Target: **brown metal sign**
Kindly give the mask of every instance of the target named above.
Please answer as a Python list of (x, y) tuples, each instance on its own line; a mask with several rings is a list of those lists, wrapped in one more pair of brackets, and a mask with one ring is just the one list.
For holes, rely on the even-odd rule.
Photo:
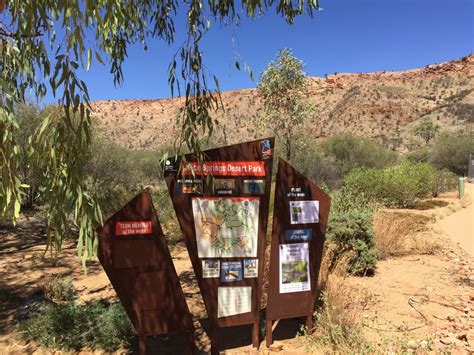
[(189, 331), (189, 345), (192, 349), (194, 342), (194, 325), (188, 308), (159, 222), (149, 192), (145, 190), (129, 202), (120, 210), (107, 220), (103, 227), (99, 231), (99, 246), (98, 251), (99, 259), (119, 298), (140, 337), (140, 352), (144, 353), (144, 337), (182, 331)]
[(328, 195), (284, 160), (279, 159), (278, 170), (275, 189), (275, 197), (271, 248), (269, 282), (266, 316), (266, 345), (270, 346), (272, 342), (272, 324), (274, 320), (307, 316), (307, 325), (311, 324), (315, 302), (318, 295), (317, 284), (323, 250), (331, 200)]
[(180, 164), (172, 160), (167, 161), (165, 167), (165, 178), (206, 308), (210, 323), (210, 337), (214, 354), (219, 349), (218, 328), (253, 323), (252, 342), (256, 348), (259, 344), (260, 300), (264, 267), (265, 238), (267, 229), (268, 209), (271, 184), (274, 137), (205, 151), (203, 161), (199, 164), (193, 155), (186, 156), (185, 162)]

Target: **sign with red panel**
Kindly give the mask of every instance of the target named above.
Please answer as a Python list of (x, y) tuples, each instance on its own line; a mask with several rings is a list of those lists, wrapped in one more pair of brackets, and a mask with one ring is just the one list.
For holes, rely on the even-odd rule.
[(152, 234), (152, 226), (151, 221), (140, 221), (126, 222), (118, 221), (115, 225), (115, 235), (118, 236), (139, 235), (148, 234)]
[(182, 164), (183, 171), (185, 175), (203, 175), (224, 176), (254, 176), (265, 177), (265, 161), (209, 161), (207, 162), (187, 162)]

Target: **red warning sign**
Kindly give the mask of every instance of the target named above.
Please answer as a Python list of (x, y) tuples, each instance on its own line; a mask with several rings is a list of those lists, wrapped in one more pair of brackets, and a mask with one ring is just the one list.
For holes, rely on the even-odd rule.
[(115, 229), (115, 235), (118, 236), (136, 235), (143, 234), (152, 234), (152, 226), (151, 221), (136, 221), (122, 222), (118, 221), (120, 222), (116, 222)]

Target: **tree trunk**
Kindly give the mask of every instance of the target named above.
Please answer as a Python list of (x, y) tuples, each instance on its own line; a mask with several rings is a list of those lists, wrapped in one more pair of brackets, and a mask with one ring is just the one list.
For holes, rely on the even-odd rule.
[(289, 163), (291, 163), (291, 156), (292, 148), (291, 143), (292, 145), (291, 139), (291, 135), (287, 135), (286, 138), (286, 143), (285, 141), (286, 149), (286, 158)]

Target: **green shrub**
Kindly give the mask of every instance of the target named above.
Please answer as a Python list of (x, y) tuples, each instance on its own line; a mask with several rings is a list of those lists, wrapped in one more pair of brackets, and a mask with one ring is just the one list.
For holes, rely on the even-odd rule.
[(474, 154), (474, 133), (467, 131), (469, 132), (463, 132), (456, 134), (450, 134), (446, 133), (441, 135), (436, 139), (430, 152), (429, 161), (438, 168), (448, 170), (460, 176), (466, 176), (468, 171), (469, 159), (470, 154)]
[(333, 194), (330, 216), (327, 232), (328, 243), (334, 243), (336, 247), (331, 249), (334, 253), (330, 256), (334, 265), (343, 254), (350, 252), (352, 255), (348, 264), (348, 272), (357, 275), (364, 276), (373, 274), (375, 270), (377, 259), (377, 253), (375, 248), (373, 222), (374, 208), (364, 200), (363, 196), (357, 196), (344, 188)]
[(379, 168), (394, 165), (397, 161), (397, 156), (394, 152), (383, 146), (371, 140), (363, 138), (357, 137), (349, 133), (345, 133), (332, 137), (321, 144), (321, 148), (325, 156), (330, 157), (337, 161), (344, 174), (348, 173), (355, 168), (361, 167), (372, 168)]
[(74, 301), (65, 303), (54, 303), (44, 306), (38, 314), (34, 314), (29, 318), (20, 322), (19, 327), (23, 338), (36, 340), (43, 347), (73, 351), (78, 351), (85, 347), (90, 347), (107, 351), (114, 351), (120, 348), (128, 348), (135, 337), (133, 327), (121, 305), (117, 304), (111, 304), (106, 301), (97, 301), (81, 304)]
[(435, 196), (439, 193), (445, 191), (453, 186), (453, 177), (446, 173), (439, 171), (431, 165), (426, 163), (416, 163), (404, 162), (397, 166), (384, 169), (355, 169), (346, 176), (345, 184), (345, 188), (353, 194), (361, 195), (368, 201), (390, 207), (405, 208), (409, 208), (414, 206), (417, 199)]

